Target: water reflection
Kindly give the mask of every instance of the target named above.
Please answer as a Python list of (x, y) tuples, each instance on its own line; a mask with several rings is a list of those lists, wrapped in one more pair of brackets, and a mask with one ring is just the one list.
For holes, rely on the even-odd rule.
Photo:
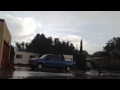
[(56, 73), (42, 72), (27, 71), (1, 71), (0, 74), (1, 72), (0, 77), (2, 79), (69, 79), (73, 78), (73, 75), (68, 73)]

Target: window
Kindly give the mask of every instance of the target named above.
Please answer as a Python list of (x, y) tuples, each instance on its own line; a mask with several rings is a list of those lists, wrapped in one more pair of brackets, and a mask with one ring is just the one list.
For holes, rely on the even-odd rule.
[(16, 58), (21, 59), (22, 59), (22, 55), (16, 55)]
[(46, 59), (47, 55), (44, 55), (39, 58), (41, 59)]
[(56, 57), (54, 55), (50, 55), (46, 58), (49, 60), (56, 60)]
[(56, 56), (56, 60), (60, 60), (60, 56)]
[(32, 55), (31, 54), (29, 58), (32, 59), (30, 58), (34, 58), (36, 57)]

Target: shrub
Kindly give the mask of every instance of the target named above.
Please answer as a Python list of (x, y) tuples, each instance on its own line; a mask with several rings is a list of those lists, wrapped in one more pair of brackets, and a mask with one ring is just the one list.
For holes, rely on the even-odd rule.
[(79, 70), (86, 70), (87, 69), (86, 58), (85, 59), (84, 55), (80, 54), (77, 54), (76, 61), (76, 68)]
[(94, 60), (93, 60), (90, 62), (93, 68), (100, 68), (100, 65), (98, 61)]

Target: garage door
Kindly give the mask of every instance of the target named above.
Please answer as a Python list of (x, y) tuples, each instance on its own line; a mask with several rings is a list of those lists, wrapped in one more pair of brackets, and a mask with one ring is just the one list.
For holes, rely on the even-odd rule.
[(8, 44), (4, 41), (3, 48), (3, 50), (2, 60), (1, 64), (2, 68), (8, 67), (9, 65), (9, 61), (8, 63), (9, 57), (9, 50), (10, 48)]

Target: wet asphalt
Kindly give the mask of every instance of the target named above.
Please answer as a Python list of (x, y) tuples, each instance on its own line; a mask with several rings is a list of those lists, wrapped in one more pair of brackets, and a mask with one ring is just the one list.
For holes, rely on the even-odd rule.
[[(9, 71), (11, 70), (4, 71), (6, 70), (0, 70), (0, 79), (78, 79), (72, 74), (74, 73), (69, 72), (69, 73), (63, 70), (64, 71), (60, 71), (51, 69), (45, 69), (41, 71), (36, 70), (32, 70), (28, 67), (15, 67), (15, 71)], [(109, 72), (107, 71), (102, 71), (101, 74), (102, 77), (103, 75), (106, 79), (107, 76), (107, 79), (120, 79), (120, 71)], [(95, 79), (92, 77), (98, 78), (98, 71), (92, 70), (91, 71), (87, 71), (85, 74), (85, 78), (83, 79)]]
[(14, 71), (0, 71), (0, 79), (73, 79), (74, 77), (74, 75), (73, 74), (62, 71), (60, 72), (59, 70), (59, 72), (55, 70), (50, 71), (49, 69), (49, 71), (47, 70), (40, 71), (34, 70), (32, 70), (28, 67), (15, 67), (16, 70)]

